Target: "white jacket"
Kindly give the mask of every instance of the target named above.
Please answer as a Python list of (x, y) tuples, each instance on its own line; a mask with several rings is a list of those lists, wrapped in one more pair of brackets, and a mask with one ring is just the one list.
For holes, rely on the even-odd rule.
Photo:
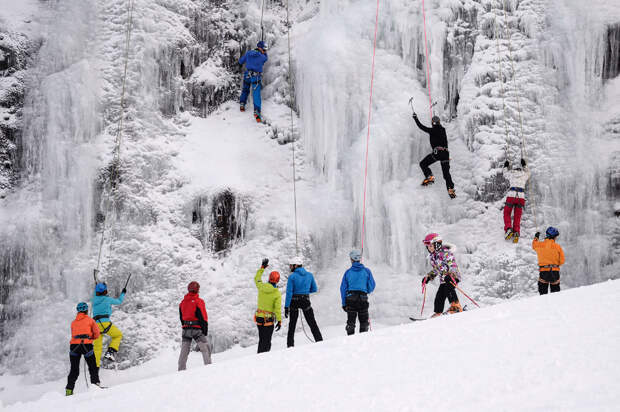
[(516, 191), (511, 188), (517, 188), (524, 189), (527, 183), (530, 178), (531, 174), (528, 167), (526, 167), (522, 170), (508, 170), (505, 174), (510, 183), (510, 189), (506, 197), (512, 197), (522, 199), (526, 197), (524, 191)]

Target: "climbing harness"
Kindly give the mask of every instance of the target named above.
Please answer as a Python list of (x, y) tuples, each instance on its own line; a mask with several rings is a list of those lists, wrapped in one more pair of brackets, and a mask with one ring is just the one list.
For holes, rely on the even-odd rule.
[(292, 152), (293, 180), (294, 215), (295, 237), (296, 255), (299, 255), (298, 228), (297, 206), (296, 183), (296, 168), (295, 149), (294, 126), (294, 113), (293, 109), (294, 103), (292, 79), (291, 56), (291, 51), (290, 30), (291, 26), (289, 16), (289, 1), (287, 0), (286, 8), (287, 16), (287, 33), (288, 55), (289, 98), (290, 114), (290, 129)]
[(424, 31), (425, 49), (426, 70), (427, 88), (429, 99), (429, 105), (431, 120), (433, 116), (433, 106), (437, 103), (433, 104), (432, 99), (430, 79), (430, 69), (428, 53), (428, 48), (427, 33), (426, 26), (425, 7), (424, 0), (422, 0), (423, 24)]
[[(110, 172), (109, 183), (109, 189), (112, 193), (108, 192), (107, 198), (105, 204), (104, 222), (102, 228), (96, 267), (93, 273), (97, 282), (97, 275), (100, 269), (103, 246), (105, 238), (106, 228), (111, 203), (114, 204), (114, 193), (117, 188), (118, 169), (120, 165), (120, 160), (122, 140), (126, 89), (129, 54), (129, 49), (133, 27), (133, 18), (134, 4), (135, 0), (127, 0), (127, 11), (128, 15), (127, 28), (125, 42), (125, 56), (121, 95), (119, 120), (115, 142), (113, 167)], [(113, 227), (115, 219), (111, 219), (110, 229)], [(114, 206), (111, 210), (114, 211)], [(112, 242), (112, 237), (109, 242)]]
[(374, 72), (375, 62), (376, 46), (380, 0), (377, 0), (376, 13), (374, 32), (373, 49), (371, 71), (370, 91), (367, 128), (366, 148), (365, 159), (365, 167), (363, 191), (363, 209), (362, 216), (361, 239), (361, 253), (363, 256), (364, 248), (365, 231), (366, 221), (366, 202), (367, 186), (368, 164), (369, 145), (372, 105), (372, 101), (374, 82)]

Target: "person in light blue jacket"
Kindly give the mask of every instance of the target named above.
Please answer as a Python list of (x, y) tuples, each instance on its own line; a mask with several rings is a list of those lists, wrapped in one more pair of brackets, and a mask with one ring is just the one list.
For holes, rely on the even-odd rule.
[(113, 362), (116, 360), (115, 355), (118, 351), (123, 336), (121, 331), (112, 323), (110, 318), (112, 311), (112, 305), (120, 305), (123, 301), (127, 290), (124, 288), (118, 298), (114, 298), (107, 296), (108, 291), (106, 283), (96, 283), (95, 292), (92, 298), (92, 310), (93, 318), (96, 322), (101, 333), (98, 339), (94, 340), (94, 351), (98, 368), (100, 367), (103, 342), (103, 335), (106, 334), (110, 336), (111, 340), (105, 355), (106, 359)]
[(268, 61), (267, 51), (267, 47), (264, 41), (259, 41), (256, 48), (245, 53), (239, 60), (240, 65), (246, 64), (246, 71), (244, 72), (242, 92), (240, 98), (240, 111), (245, 111), (245, 107), (251, 88), (254, 106), (254, 115), (257, 122), (261, 122), (261, 98), (263, 65)]
[(303, 267), (303, 258), (298, 256), (293, 258), (289, 265), (290, 271), (293, 273), (288, 277), (285, 304), (285, 317), (288, 318), (290, 313), (289, 327), (287, 337), (287, 347), (294, 347), (294, 337), (296, 325), (299, 314), (298, 310), (301, 309), (314, 337), (314, 341), (318, 342), (323, 340), (322, 336), (315, 319), (309, 296), (309, 294), (314, 293), (318, 290), (313, 274), (307, 271)]
[(371, 271), (361, 263), (361, 252), (358, 250), (354, 250), (349, 253), (352, 266), (344, 273), (340, 287), (342, 306), (343, 310), (347, 313), (347, 319), (346, 330), (348, 335), (355, 334), (356, 318), (359, 317), (360, 327), (360, 333), (367, 332), (369, 328), (369, 308), (368, 295), (374, 291), (376, 284)]

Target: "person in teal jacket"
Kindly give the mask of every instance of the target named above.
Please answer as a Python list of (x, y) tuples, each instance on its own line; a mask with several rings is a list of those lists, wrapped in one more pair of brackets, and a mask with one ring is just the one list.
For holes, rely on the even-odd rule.
[(281, 294), (277, 287), (281, 275), (276, 271), (272, 271), (269, 275), (268, 283), (262, 283), (262, 276), (264, 271), (268, 266), (269, 261), (266, 257), (262, 262), (261, 266), (256, 273), (254, 280), (255, 285), (258, 291), (257, 309), (254, 318), (257, 325), (259, 336), (258, 353), (267, 352), (271, 350), (271, 341), (275, 323), (275, 331), (279, 331), (281, 327)]
[(298, 256), (293, 258), (289, 265), (290, 270), (292, 273), (288, 278), (285, 305), (285, 317), (288, 318), (290, 312), (289, 327), (287, 337), (287, 347), (294, 347), (294, 337), (297, 319), (299, 315), (298, 309), (301, 309), (314, 337), (315, 342), (323, 341), (322, 336), (315, 319), (309, 296), (310, 293), (315, 293), (318, 289), (313, 274), (307, 271), (303, 267), (303, 258)]
[(106, 283), (96, 283), (95, 292), (92, 298), (93, 319), (96, 321), (101, 333), (99, 337), (93, 342), (97, 366), (100, 367), (103, 341), (103, 335), (106, 334), (111, 337), (111, 340), (106, 353), (105, 358), (111, 361), (115, 361), (115, 355), (118, 351), (123, 336), (121, 331), (112, 323), (110, 318), (112, 311), (112, 305), (121, 305), (126, 294), (125, 287), (117, 299), (107, 296), (108, 291)]

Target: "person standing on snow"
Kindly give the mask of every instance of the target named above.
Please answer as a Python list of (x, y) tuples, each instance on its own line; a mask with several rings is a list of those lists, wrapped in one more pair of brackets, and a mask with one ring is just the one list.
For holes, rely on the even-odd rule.
[(309, 296), (309, 294), (314, 293), (318, 290), (313, 274), (307, 271), (303, 267), (303, 258), (298, 256), (292, 259), (288, 267), (292, 273), (288, 278), (286, 291), (285, 310), (285, 317), (288, 318), (290, 312), (290, 318), (287, 339), (287, 347), (293, 347), (296, 324), (299, 314), (298, 310), (301, 309), (306, 320), (312, 332), (315, 342), (323, 341), (322, 336), (315, 319)]
[(454, 186), (450, 173), (450, 160), (448, 148), (448, 142), (445, 129), (441, 124), (439, 116), (432, 116), (432, 128), (428, 128), (420, 122), (415, 111), (412, 116), (417, 126), (423, 131), (429, 134), (432, 152), (428, 155), (419, 163), (425, 178), (422, 183), (423, 187), (434, 183), (435, 179), (429, 166), (437, 161), (440, 161), (443, 175), (450, 198), (456, 198)]
[(66, 392), (66, 396), (73, 395), (76, 380), (79, 376), (79, 368), (81, 356), (83, 355), (89, 370), (91, 383), (100, 387), (100, 381), (93, 348), (93, 340), (99, 338), (100, 331), (94, 320), (87, 315), (88, 311), (88, 304), (84, 302), (80, 302), (77, 306), (77, 315), (75, 319), (71, 324), (71, 335), (69, 356), (70, 360), (70, 372), (67, 379)]
[(546, 231), (546, 237), (544, 241), (539, 241), (540, 232), (536, 232), (535, 236), (532, 243), (532, 247), (536, 252), (538, 257), (539, 271), (538, 289), (540, 295), (547, 294), (550, 287), (551, 293), (560, 292), (560, 266), (565, 263), (565, 257), (562, 247), (554, 241), (559, 236), (559, 232), (556, 228), (549, 226)]
[(440, 285), (434, 301), (434, 313), (431, 317), (436, 317), (442, 315), (446, 298), (450, 303), (449, 314), (457, 313), (463, 310), (459, 302), (455, 287), (460, 281), (460, 273), (453, 254), (448, 246), (443, 244), (441, 237), (436, 233), (431, 233), (426, 236), (423, 242), (426, 247), (429, 254), (428, 258), (433, 269), (423, 278), (422, 283), (424, 286), (438, 275), (440, 279)]
[(188, 284), (188, 292), (184, 297), (179, 306), (179, 314), (182, 327), (182, 341), (180, 354), (178, 362), (178, 371), (185, 370), (188, 357), (192, 341), (195, 340), (202, 354), (204, 365), (211, 364), (211, 355), (209, 346), (207, 341), (208, 329), (208, 316), (204, 300), (199, 297), (199, 292), (200, 286), (198, 282), (193, 281)]
[(127, 292), (125, 287), (117, 299), (107, 296), (108, 291), (106, 283), (97, 283), (95, 287), (95, 293), (92, 300), (93, 319), (97, 322), (101, 334), (94, 342), (94, 352), (96, 357), (97, 367), (100, 367), (103, 341), (103, 335), (107, 334), (111, 339), (110, 343), (106, 352), (104, 358), (113, 362), (116, 361), (115, 355), (118, 351), (123, 336), (121, 331), (112, 323), (110, 318), (112, 311), (111, 305), (121, 305)]
[(281, 327), (281, 294), (277, 287), (281, 275), (276, 271), (272, 271), (269, 275), (269, 280), (267, 284), (262, 282), (262, 276), (264, 271), (268, 266), (269, 260), (265, 258), (262, 262), (261, 267), (257, 272), (254, 278), (255, 285), (258, 290), (258, 296), (257, 309), (254, 318), (257, 325), (259, 336), (258, 353), (267, 352), (271, 350), (271, 341), (274, 328), (274, 324), (277, 320), (275, 327), (275, 331), (279, 331)]
[(261, 98), (262, 80), (263, 66), (268, 60), (266, 43), (262, 40), (257, 43), (256, 49), (246, 52), (239, 60), (240, 65), (246, 64), (246, 70), (243, 77), (243, 85), (240, 100), (240, 111), (245, 111), (245, 107), (251, 88), (254, 106), (254, 115), (257, 122), (261, 122)]
[(346, 327), (347, 335), (351, 335), (355, 333), (356, 317), (359, 317), (360, 327), (360, 333), (367, 332), (369, 327), (369, 310), (368, 294), (374, 291), (376, 284), (371, 271), (360, 262), (362, 256), (360, 250), (352, 250), (349, 255), (352, 267), (345, 272), (342, 279), (340, 288), (342, 305), (343, 310), (347, 313), (347, 322)]
[[(514, 243), (518, 242), (520, 235), (520, 225), (523, 209), (525, 205), (525, 196), (524, 191), (531, 174), (524, 159), (521, 158), (521, 167), (514, 168), (516, 170), (510, 170), (510, 164), (508, 160), (505, 161), (504, 168), (507, 169), (507, 177), (510, 184), (510, 188), (508, 192), (504, 209), (504, 222), (505, 240), (512, 238)], [(511, 215), (514, 208), (514, 218), (511, 223)]]

